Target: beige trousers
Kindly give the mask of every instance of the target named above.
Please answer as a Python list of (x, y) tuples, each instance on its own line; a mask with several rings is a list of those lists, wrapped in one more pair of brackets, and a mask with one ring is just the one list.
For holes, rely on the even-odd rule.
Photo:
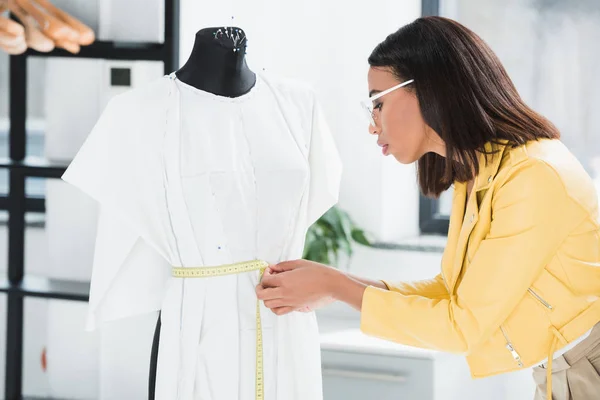
[[(600, 399), (600, 323), (595, 325), (589, 336), (573, 348), (561, 356), (553, 360), (552, 367), (552, 400), (589, 400)], [(537, 387), (534, 400), (551, 400), (546, 398), (546, 371), (544, 367), (538, 366), (533, 369), (533, 377)]]

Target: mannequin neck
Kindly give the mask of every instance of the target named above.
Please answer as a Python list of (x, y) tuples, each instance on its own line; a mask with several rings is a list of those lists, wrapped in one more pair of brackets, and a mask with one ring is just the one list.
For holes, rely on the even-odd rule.
[(256, 82), (256, 75), (247, 65), (245, 57), (246, 51), (246, 44), (245, 33), (241, 29), (233, 27), (226, 28), (206, 28), (197, 32), (193, 48), (189, 58), (180, 70), (176, 72), (177, 79), (200, 90), (227, 97), (238, 97), (249, 92)]

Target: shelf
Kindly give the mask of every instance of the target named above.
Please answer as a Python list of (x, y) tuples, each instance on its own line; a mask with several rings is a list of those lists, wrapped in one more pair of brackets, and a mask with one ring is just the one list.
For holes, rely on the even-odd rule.
[(20, 284), (13, 285), (6, 279), (0, 280), (0, 292), (15, 293), (28, 297), (34, 297), (52, 299), (58, 299), (80, 301), (88, 301), (89, 295), (90, 284), (86, 282), (71, 281), (38, 277), (25, 277)]
[[(34, 212), (45, 213), (45, 199), (42, 197), (27, 197), (25, 200), (25, 212)], [(10, 203), (9, 199), (7, 195), (0, 195), (0, 211), (5, 210), (3, 211), (8, 211), (10, 208)]]
[(88, 46), (81, 46), (81, 51), (77, 54), (73, 54), (61, 49), (55, 49), (51, 52), (45, 53), (29, 49), (24, 54), (25, 56), (44, 57), (90, 58), (95, 59), (120, 60), (132, 60), (163, 61), (165, 58), (165, 45), (156, 43), (126, 43), (102, 41), (97, 41)]
[(51, 397), (53, 398), (47, 397), (38, 397), (26, 396), (21, 398), (23, 399), (21, 400), (69, 400), (67, 399), (57, 398)]
[[(0, 397), (5, 399), (46, 400), (58, 399), (44, 396), (39, 397), (23, 394), (23, 387), (25, 338), (36, 333), (24, 333), (25, 297), (31, 297), (88, 302), (90, 283), (31, 276), (27, 275), (17, 284), (11, 283), (6, 277), (22, 277), (25, 271), (25, 229), (33, 227), (31, 212), (45, 212), (45, 200), (42, 196), (28, 195), (28, 178), (51, 178), (60, 179), (68, 167), (69, 162), (56, 162), (45, 159), (42, 152), (39, 157), (23, 157), (31, 152), (30, 132), (27, 125), (27, 101), (32, 95), (27, 92), (28, 80), (27, 68), (29, 57), (42, 58), (52, 58), (127, 61), (154, 61), (162, 63), (164, 74), (175, 70), (178, 64), (180, 2), (176, 0), (164, 0), (164, 43), (132, 43), (104, 41), (97, 41), (88, 46), (82, 46), (78, 54), (72, 54), (63, 49), (58, 49), (45, 53), (29, 49), (23, 54), (9, 57), (10, 69), (8, 99), (10, 105), (9, 132), (4, 136), (11, 155), (20, 161), (0, 157), (0, 167), (8, 171), (10, 185), (6, 188), (0, 188), (4, 192), (8, 190), (13, 192), (0, 194), (0, 215), (9, 214), (8, 225), (5, 217), (0, 222), (8, 234), (8, 273), (0, 276), (0, 292), (6, 293), (7, 306), (6, 325), (6, 350), (5, 364), (4, 393)], [(36, 228), (42, 225), (43, 221), (36, 221)]]
[(52, 162), (40, 157), (27, 157), (22, 161), (14, 161), (3, 156), (0, 160), (0, 168), (5, 168), (18, 171), (29, 177), (60, 178), (67, 168), (69, 166), (65, 163), (57, 162)]

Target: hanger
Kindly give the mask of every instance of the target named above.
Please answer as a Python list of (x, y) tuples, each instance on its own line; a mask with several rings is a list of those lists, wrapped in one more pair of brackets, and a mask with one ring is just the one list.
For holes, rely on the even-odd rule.
[(11, 13), (15, 15), (20, 21), (24, 28), (25, 39), (27, 47), (28, 47), (41, 52), (48, 52), (54, 49), (55, 46), (54, 41), (47, 37), (39, 28), (39, 26), (33, 17), (28, 14), (13, 0), (9, 0), (8, 6)]
[(11, 2), (15, 2), (26, 12), (34, 18), (43, 33), (56, 41), (65, 39), (76, 43), (78, 39), (78, 33), (66, 24), (51, 14), (43, 11), (34, 0), (10, 0)]
[(48, 11), (52, 13), (58, 18), (67, 24), (76, 31), (78, 35), (78, 39), (77, 43), (80, 45), (88, 45), (94, 42), (95, 38), (94, 31), (89, 27), (67, 13), (60, 9), (54, 6), (50, 1), (46, 0), (35, 0)]
[(0, 17), (0, 47), (11, 54), (22, 54), (28, 46), (37, 51), (48, 52), (56, 47), (60, 47), (72, 53), (79, 53), (81, 45), (89, 45), (96, 39), (93, 30), (72, 16), (56, 7), (48, 0), (0, 0), (0, 12), (6, 11), (7, 7), (21, 24), (4, 17)]
[[(0, 48), (10, 55), (17, 55), (26, 51), (27, 47), (25, 39), (25, 30), (20, 24), (4, 16), (0, 15)], [(0, 2), (0, 14), (6, 11), (7, 7), (7, 2)]]

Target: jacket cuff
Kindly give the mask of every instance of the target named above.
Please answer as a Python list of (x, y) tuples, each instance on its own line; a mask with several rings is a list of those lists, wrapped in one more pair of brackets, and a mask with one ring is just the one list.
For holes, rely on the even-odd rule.
[(388, 307), (385, 295), (388, 291), (384, 289), (377, 288), (373, 286), (368, 286), (365, 290), (363, 295), (361, 309), (361, 317), (360, 328), (362, 332), (368, 335), (381, 337), (382, 336), (388, 336), (384, 333), (389, 329), (389, 323), (385, 323), (381, 313), (385, 313)]

